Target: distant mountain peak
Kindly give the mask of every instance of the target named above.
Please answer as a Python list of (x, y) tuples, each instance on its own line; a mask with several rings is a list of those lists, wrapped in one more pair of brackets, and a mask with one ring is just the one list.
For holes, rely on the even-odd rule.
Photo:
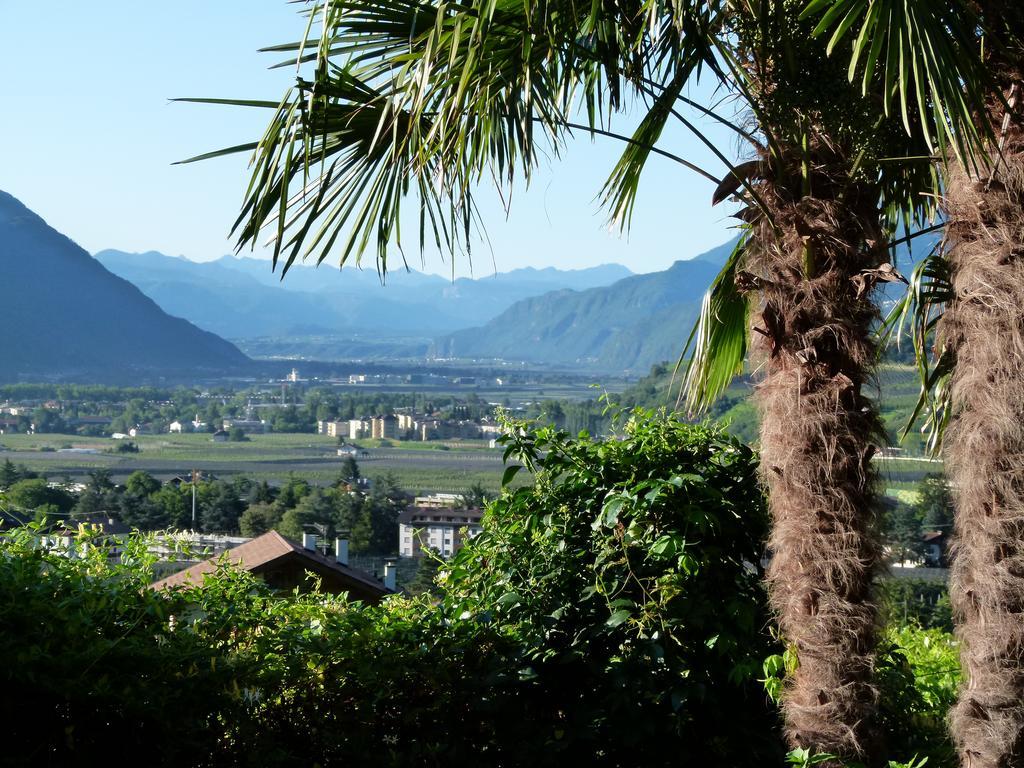
[(694, 256), (690, 261), (701, 261), (711, 263), (720, 267), (724, 265), (734, 250), (739, 239), (738, 235), (727, 242)]
[(129, 282), (113, 274), (70, 239), (53, 228), (9, 193), (0, 192), (0, 265), (5, 275), (5, 299), (0, 304), (0, 326), (5, 329), (4, 355), (0, 356), (0, 377), (37, 376), (119, 379), (146, 373), (166, 374), (200, 370), (224, 372), (248, 365), (248, 360), (234, 345), (179, 318), (171, 317)]
[(561, 289), (517, 302), (500, 315), (480, 327), (460, 331), (436, 340), (433, 351), (437, 357), (484, 360), (499, 360), (618, 372), (644, 372), (654, 363), (677, 358), (688, 333), (697, 316), (703, 294), (720, 268), (710, 257), (676, 261), (668, 270), (624, 277), (610, 285), (593, 287), (583, 290)]
[[(107, 250), (96, 253), (95, 259), (115, 273), (135, 284), (169, 313), (181, 316), (224, 337), (241, 341), (269, 337), (286, 341), (313, 327), (339, 335), (366, 334), (416, 337), (426, 345), (433, 336), (485, 323), (517, 301), (561, 289), (587, 289), (609, 285), (631, 274), (627, 268), (615, 264), (570, 271), (553, 268), (530, 268), (480, 277), (452, 279), (412, 269), (397, 268), (389, 273), (384, 285), (372, 265), (363, 270), (347, 264), (344, 270), (326, 262), (320, 268), (298, 263), (282, 278), (280, 269), (272, 271), (270, 261), (246, 256), (226, 256), (204, 263), (168, 257), (153, 251), (137, 254)], [(297, 339), (294, 354), (306, 354), (315, 347), (299, 348)]]

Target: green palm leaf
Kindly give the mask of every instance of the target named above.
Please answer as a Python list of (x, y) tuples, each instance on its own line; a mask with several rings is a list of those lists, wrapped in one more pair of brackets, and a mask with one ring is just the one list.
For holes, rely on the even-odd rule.
[[(333, 252), (341, 263), (373, 251), (379, 271), (386, 271), (392, 246), (402, 249), (403, 210), (410, 204), (419, 217), (419, 248), (430, 242), (442, 251), (468, 254), (477, 219), (472, 189), (485, 177), (509, 189), (518, 177), (527, 180), (544, 153), (557, 153), (573, 126), (569, 115), (585, 109), (591, 132), (623, 140), (628, 147), (603, 193), (612, 216), (628, 223), (640, 171), (653, 151), (713, 177), (695, 166), (655, 147), (673, 100), (695, 72), (717, 69), (706, 30), (719, 18), (718, 3), (679, 4), (670, 10), (655, 2), (631, 10), (614, 3), (523, 3), (518, 0), (477, 0), (465, 5), (398, 0), (315, 4), (304, 39), (270, 49), (293, 57), (282, 63), (313, 71), (310, 80), (301, 77), (278, 105), (214, 99), (210, 102), (277, 109), (260, 142), (217, 152), (252, 151), (252, 174), (242, 211), (235, 225), (239, 248), (252, 244), (265, 229), (285, 270), (298, 258), (314, 257), (318, 263)], [(653, 79), (668, 84), (633, 137), (621, 136), (604, 127), (604, 115), (623, 107), (623, 88)]]
[(814, 34), (832, 33), (828, 45), (830, 53), (856, 29), (850, 47), (849, 75), (851, 82), (860, 78), (863, 94), (875, 91), (880, 83), (887, 114), (897, 110), (908, 133), (915, 133), (919, 126), (935, 153), (945, 155), (947, 147), (952, 147), (962, 162), (966, 159), (979, 162), (985, 157), (984, 141), (989, 137), (979, 133), (972, 116), (984, 109), (985, 84), (988, 79), (976, 37), (976, 17), (969, 5), (959, 0), (809, 0), (802, 17), (821, 16)]
[(956, 360), (948, 348), (935, 349), (935, 332), (947, 307), (954, 297), (949, 263), (938, 244), (927, 257), (915, 268), (903, 297), (893, 307), (883, 322), (879, 332), (883, 348), (893, 343), (899, 345), (904, 337), (908, 338), (914, 357), (920, 384), (920, 393), (914, 409), (901, 435), (902, 440), (923, 415), (924, 419), (922, 430), (926, 435), (926, 445), (933, 454), (940, 449), (945, 429), (949, 422), (951, 410), (950, 391), (950, 378)]
[(681, 389), (689, 412), (695, 415), (704, 412), (727, 388), (735, 376), (742, 373), (748, 347), (749, 319), (749, 300), (736, 287), (735, 278), (750, 238), (748, 229), (741, 237), (718, 275), (703, 298), (698, 322), (692, 330), (677, 364), (677, 369), (689, 354)]

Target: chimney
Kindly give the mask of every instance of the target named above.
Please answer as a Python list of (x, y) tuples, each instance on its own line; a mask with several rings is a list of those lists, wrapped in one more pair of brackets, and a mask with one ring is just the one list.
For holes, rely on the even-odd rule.
[(315, 533), (303, 533), (302, 545), (305, 550), (317, 551), (317, 537)]
[(384, 561), (384, 586), (391, 591), (396, 591), (396, 565), (395, 561), (390, 559)]
[(349, 543), (347, 539), (339, 538), (335, 538), (335, 558), (338, 563), (344, 565), (348, 565), (349, 561)]

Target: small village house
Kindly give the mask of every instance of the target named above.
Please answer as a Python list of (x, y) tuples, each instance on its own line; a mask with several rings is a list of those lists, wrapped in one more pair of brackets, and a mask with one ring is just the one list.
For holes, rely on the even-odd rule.
[(261, 579), (277, 592), (286, 593), (294, 590), (309, 591), (312, 587), (311, 574), (319, 579), (321, 590), (331, 594), (347, 593), (351, 599), (377, 604), (388, 594), (395, 592), (395, 571), (393, 563), (385, 563), (385, 578), (382, 583), (372, 575), (348, 564), (348, 541), (336, 539), (333, 554), (324, 554), (319, 551), (315, 534), (305, 534), (303, 544), (294, 543), (273, 530), (238, 546), (231, 548), (218, 557), (208, 559), (153, 583), (153, 589), (164, 590), (188, 584), (201, 584), (204, 576), (213, 572), (219, 567), (236, 567), (245, 569)]

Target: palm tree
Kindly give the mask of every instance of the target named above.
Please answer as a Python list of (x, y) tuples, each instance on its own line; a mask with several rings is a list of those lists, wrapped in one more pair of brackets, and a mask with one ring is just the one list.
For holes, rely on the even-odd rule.
[(951, 596), (958, 623), (965, 683), (950, 720), (964, 766), (984, 768), (1024, 765), (1024, 467), (1024, 155), (1024, 113), (1021, 109), (1024, 84), (1024, 9), (1017, 2), (981, 2), (984, 25), (995, 33), (987, 42), (985, 58), (994, 81), (986, 109), (977, 115), (999, 139), (981, 173), (959, 164), (950, 168), (943, 208), (947, 220), (946, 251), (950, 268), (951, 305), (936, 330), (953, 363), (948, 386), (950, 422), (944, 448), (956, 497), (956, 554), (951, 575)]
[(1024, 172), (1024, 10), (1018, 2), (985, 0), (976, 3), (978, 39), (973, 41), (986, 66), (983, 97), (973, 116), (988, 141), (979, 162), (951, 162), (947, 168), (942, 206), (947, 232), (941, 247), (919, 266), (905, 301), (890, 316), (893, 327), (909, 327), (922, 374), (922, 395), (917, 411), (926, 414), (931, 448), (944, 454), (956, 501), (955, 548), (950, 587), (960, 640), (964, 682), (950, 721), (963, 766), (994, 768), (1024, 764), (1024, 525), (1024, 430)]
[[(790, 743), (854, 756), (868, 750), (875, 693), (871, 683), (876, 617), (870, 590), (879, 550), (874, 523), (877, 492), (869, 457), (881, 431), (877, 411), (867, 392), (874, 360), (872, 288), (895, 275), (886, 257), (897, 223), (923, 220), (936, 184), (929, 138), (960, 135), (947, 109), (888, 110), (893, 94), (931, 81), (930, 70), (902, 70), (910, 60), (874, 56), (853, 69), (863, 83), (852, 85), (847, 69), (792, 0), (747, 0), (596, 2), (473, 0), (454, 5), (436, 0), (354, 0), (313, 6), (303, 41), (277, 48), (298, 68), (297, 85), (279, 102), (218, 101), (273, 110), (262, 140), (228, 150), (253, 152), (253, 174), (236, 228), (242, 248), (267, 227), (284, 271), (299, 257), (357, 259), (369, 249), (384, 272), (392, 246), (401, 246), (402, 203), (411, 196), (418, 210), (417, 240), (451, 252), (468, 251), (477, 218), (473, 191), (487, 175), (503, 190), (531, 172), (546, 148), (556, 153), (574, 133), (608, 137), (626, 145), (601, 194), (612, 220), (628, 227), (642, 171), (652, 155), (701, 174), (716, 184), (713, 201), (736, 198), (744, 235), (706, 301), (689, 379), (692, 406), (709, 403), (742, 364), (751, 327), (764, 370), (757, 397), (761, 413), (763, 463), (773, 514), (771, 593), (785, 638), (801, 661), (784, 700)], [(695, 133), (726, 166), (723, 180), (665, 148), (661, 133), (670, 120)], [(748, 159), (735, 166), (697, 130), (694, 115), (714, 119), (735, 132)], [(743, 124), (683, 95), (694, 83), (712, 84), (748, 121)], [(904, 0), (918, 10), (938, 46), (944, 42), (949, 20), (936, 17), (928, 0)], [(631, 134), (614, 131), (615, 119), (630, 104), (645, 112)]]

